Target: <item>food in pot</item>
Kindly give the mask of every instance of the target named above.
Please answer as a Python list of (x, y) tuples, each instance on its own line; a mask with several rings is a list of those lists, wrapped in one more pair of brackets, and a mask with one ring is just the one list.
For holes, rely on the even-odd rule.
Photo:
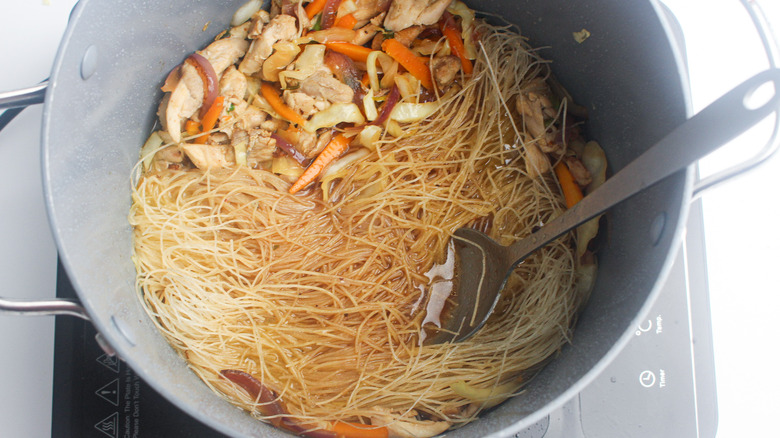
[(321, 0), (273, 3), (269, 12), (252, 0), (235, 12), (232, 26), (170, 73), (158, 111), (161, 126), (142, 147), (130, 218), (134, 228), (134, 255), (141, 301), (164, 335), (200, 378), (220, 395), (264, 421), (301, 435), (429, 437), (474, 420), (481, 412), (522, 391), (523, 386), (570, 338), (577, 311), (584, 304), (595, 277), (596, 261), (588, 245), (598, 231), (597, 219), (532, 255), (514, 271), (491, 319), (474, 337), (456, 344), (428, 345), (423, 342), (449, 314), (447, 296), (453, 286), (451, 233), (463, 226), (477, 227), (505, 245), (524, 237), (603, 182), (606, 164), (601, 147), (584, 139), (580, 129), (582, 111), (551, 77), (548, 64), (513, 28), (488, 25), (459, 0)]

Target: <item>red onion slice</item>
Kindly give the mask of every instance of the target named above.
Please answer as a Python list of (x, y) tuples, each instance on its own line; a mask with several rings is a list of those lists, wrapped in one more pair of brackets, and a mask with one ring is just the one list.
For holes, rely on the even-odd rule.
[(398, 102), (400, 98), (400, 92), (397, 86), (394, 85), (387, 99), (382, 107), (380, 112), (377, 118), (370, 124), (380, 125), (384, 123), (389, 117), (393, 109)]
[(194, 53), (186, 59), (186, 62), (196, 68), (203, 81), (204, 91), (204, 96), (199, 115), (202, 118), (211, 106), (218, 95), (219, 88), (218, 85), (219, 80), (213, 67), (207, 59), (198, 53)]
[(321, 29), (329, 29), (334, 25), (339, 6), (342, 0), (327, 0), (322, 12), (321, 19)]
[(261, 404), (258, 408), (263, 415), (268, 417), (272, 425), (285, 429), (302, 436), (314, 438), (336, 438), (335, 433), (330, 431), (308, 427), (286, 416), (290, 414), (282, 404), (276, 394), (251, 375), (242, 371), (228, 369), (220, 371), (222, 375), (229, 380), (244, 389), (247, 393)]
[(276, 146), (280, 148), (298, 163), (303, 166), (307, 159), (306, 157), (291, 144), (284, 139), (280, 136), (275, 133), (271, 134), (271, 136), (276, 142)]
[(325, 65), (333, 72), (337, 79), (351, 88), (354, 94), (353, 101), (360, 108), (362, 108), (362, 100), (365, 94), (357, 68), (352, 59), (345, 55), (328, 49), (325, 54), (324, 61)]

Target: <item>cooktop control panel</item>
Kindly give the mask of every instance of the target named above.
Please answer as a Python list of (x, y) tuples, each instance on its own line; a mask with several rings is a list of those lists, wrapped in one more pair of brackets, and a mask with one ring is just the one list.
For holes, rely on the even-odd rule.
[[(714, 365), (705, 268), (694, 252), (703, 251), (702, 243), (696, 240), (700, 228), (690, 226), (686, 242), (680, 250), (665, 285), (652, 309), (635, 328), (631, 341), (607, 369), (576, 397), (530, 428), (515, 436), (519, 438), (569, 438), (614, 436), (649, 437), (714, 437), (717, 423)], [(693, 204), (690, 221), (700, 220), (700, 205)]]

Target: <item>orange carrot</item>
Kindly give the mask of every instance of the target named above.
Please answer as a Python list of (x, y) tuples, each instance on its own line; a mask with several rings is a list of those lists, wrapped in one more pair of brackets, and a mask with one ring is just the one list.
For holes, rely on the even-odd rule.
[(367, 62), (368, 55), (373, 51), (369, 48), (350, 43), (333, 41), (331, 42), (324, 42), (327, 48), (336, 52), (344, 54), (354, 61), (363, 62)]
[(189, 136), (193, 136), (198, 134), (199, 132), (200, 134), (200, 124), (190, 119), (188, 119), (185, 123), (185, 131)]
[(304, 188), (316, 179), (327, 165), (346, 151), (349, 147), (350, 139), (341, 134), (339, 134), (334, 137), (298, 179), (289, 189), (289, 193), (293, 194)]
[(354, 16), (352, 13), (345, 15), (338, 19), (334, 25), (336, 27), (340, 27), (344, 28), (353, 29), (356, 24), (357, 24), (358, 20)]
[[(216, 126), (218, 119), (222, 112), (224, 100), (224, 96), (218, 96), (208, 110), (204, 115), (201, 123), (202, 127), (202, 132), (207, 132), (212, 130)], [(205, 144), (210, 134), (205, 134), (195, 139), (195, 143), (201, 144)]]
[(288, 106), (284, 102), (278, 94), (273, 86), (268, 83), (262, 82), (260, 90), (262, 95), (268, 102), (273, 109), (282, 117), (298, 125), (303, 125), (306, 121), (303, 117)]
[(309, 19), (311, 19), (323, 10), (327, 0), (313, 0), (305, 7), (305, 11)]
[(333, 430), (339, 438), (387, 438), (389, 434), (388, 428), (384, 426), (380, 427), (376, 427), (357, 423), (339, 422), (341, 421), (334, 423)]
[(453, 26), (447, 25), (451, 22), (447, 21), (442, 28), (442, 32), (447, 39), (452, 53), (460, 58), (464, 74), (471, 74), (473, 70), (472, 62), (466, 56), (464, 43), (460, 33)]
[(575, 181), (570, 171), (565, 163), (562, 161), (556, 165), (554, 169), (557, 176), (567, 204), (567, 208), (571, 208), (581, 200), (583, 199), (583, 193), (578, 185)]
[(362, 77), (361, 80), (362, 85), (366, 87), (368, 87), (370, 82), (370, 78), (368, 74), (368, 72), (365, 72)]
[(382, 44), (382, 48), (390, 57), (394, 59), (425, 86), (428, 90), (433, 90), (433, 86), (431, 73), (429, 67), (422, 61), (409, 49), (395, 39), (387, 39)]

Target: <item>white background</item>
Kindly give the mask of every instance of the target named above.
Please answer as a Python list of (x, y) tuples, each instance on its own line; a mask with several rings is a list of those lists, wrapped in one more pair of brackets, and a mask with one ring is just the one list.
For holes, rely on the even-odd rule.
[[(780, 287), (777, 280), (780, 269), (780, 197), (777, 193), (780, 157), (775, 157), (766, 165), (741, 178), (704, 195), (705, 226), (715, 350), (719, 415), (719, 437), (763, 436), (777, 429), (778, 407), (777, 396), (780, 392), (776, 347), (780, 333), (776, 323), (780, 309)], [(38, 146), (41, 107), (28, 108), (0, 134), (0, 242), (0, 297), (41, 298), (54, 296), (56, 253), (46, 220), (41, 186)], [(699, 110), (737, 84), (767, 66), (760, 44), (746, 13), (737, 0), (665, 0), (683, 26), (686, 39), (694, 110)], [(42, 437), (50, 435), (53, 331), (53, 318), (0, 316), (0, 422), (3, 436)], [(30, 86), (47, 77), (69, 12), (76, 0), (0, 0), (3, 12), (0, 17), (0, 91)], [(700, 163), (704, 175), (729, 165), (764, 144), (767, 127), (742, 138)], [(759, 1), (774, 22), (780, 27), (780, 0)]]

